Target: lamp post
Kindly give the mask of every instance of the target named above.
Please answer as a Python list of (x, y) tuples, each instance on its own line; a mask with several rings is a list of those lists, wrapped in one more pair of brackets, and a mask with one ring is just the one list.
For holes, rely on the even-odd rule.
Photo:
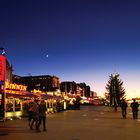
[(0, 57), (0, 121), (4, 121), (5, 120), (5, 116), (6, 112), (5, 114), (6, 109), (5, 98), (6, 98), (5, 87), (5, 82), (6, 68), (6, 61), (5, 52), (4, 48), (0, 48), (1, 52)]

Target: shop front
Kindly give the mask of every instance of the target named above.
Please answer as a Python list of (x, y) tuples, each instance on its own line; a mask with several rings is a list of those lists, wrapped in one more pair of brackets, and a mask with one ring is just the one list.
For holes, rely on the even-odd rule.
[(46, 94), (41, 94), (41, 97), (45, 99), (47, 108), (47, 112), (48, 114), (53, 113), (59, 112), (63, 110), (63, 97), (59, 95), (55, 95), (57, 94), (54, 92), (49, 92)]
[(13, 84), (6, 82), (5, 85), (6, 91), (5, 89), (6, 95), (5, 104), (6, 108), (5, 111), (5, 115), (6, 119), (21, 118), (21, 116), (25, 116), (27, 113), (27, 104), (33, 100), (32, 98), (37, 97), (32, 93), (30, 93), (26, 91), (26, 86), (21, 85)]

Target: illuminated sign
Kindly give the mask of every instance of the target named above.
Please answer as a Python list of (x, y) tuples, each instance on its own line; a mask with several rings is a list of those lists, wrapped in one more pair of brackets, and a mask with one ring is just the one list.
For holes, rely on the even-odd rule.
[(28, 86), (19, 85), (6, 82), (5, 83), (5, 88), (8, 89), (22, 91), (26, 91), (27, 87)]
[(5, 56), (2, 56), (1, 54), (0, 59), (0, 80), (4, 81), (5, 75)]
[(41, 93), (39, 94), (43, 93), (39, 90), (33, 89), (35, 90), (33, 90), (30, 92), (37, 93)]

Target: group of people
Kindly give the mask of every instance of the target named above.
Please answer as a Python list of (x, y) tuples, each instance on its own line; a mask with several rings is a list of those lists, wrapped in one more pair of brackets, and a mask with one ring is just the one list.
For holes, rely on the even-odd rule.
[[(133, 119), (138, 119), (138, 114), (139, 108), (138, 110), (139, 106), (138, 101), (137, 103), (135, 99), (132, 100), (134, 101), (130, 104), (131, 110), (132, 108)], [(128, 105), (126, 101), (125, 101), (123, 98), (120, 106), (122, 111), (122, 115), (123, 119), (126, 119), (127, 109)]]
[(42, 99), (43, 100), (33, 99), (35, 100), (31, 103), (30, 104), (28, 109), (29, 117), (29, 126), (32, 131), (34, 129), (34, 125), (35, 127), (36, 132), (40, 132), (41, 131), (40, 128), (42, 121), (43, 123), (43, 131), (44, 131), (48, 130), (46, 128), (46, 112), (47, 110), (45, 101)]
[[(32, 131), (34, 128), (35, 127), (36, 132), (40, 132), (41, 131), (40, 128), (43, 121), (43, 131), (47, 131), (46, 126), (46, 113), (47, 109), (46, 105), (45, 100), (41, 99), (43, 100), (34, 99), (34, 101), (30, 103), (29, 108), (28, 106), (29, 119), (28, 117), (29, 122), (29, 126)], [(133, 101), (130, 105), (131, 109), (132, 107), (133, 119), (138, 119), (139, 104), (138, 103), (134, 98)], [(127, 111), (128, 104), (127, 103), (123, 98), (122, 101), (120, 105), (122, 112), (122, 118), (125, 119), (126, 119)]]

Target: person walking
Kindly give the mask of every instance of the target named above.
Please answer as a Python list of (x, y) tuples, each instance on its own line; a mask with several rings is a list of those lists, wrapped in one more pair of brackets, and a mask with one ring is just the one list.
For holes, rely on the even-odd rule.
[(40, 131), (40, 127), (43, 120), (43, 131), (44, 131), (48, 130), (46, 128), (46, 113), (47, 109), (46, 104), (44, 100), (42, 100), (39, 106), (39, 119), (38, 128)]
[(127, 109), (128, 106), (126, 101), (125, 101), (123, 98), (120, 106), (122, 111), (122, 115), (123, 119), (126, 119)]
[(33, 111), (33, 102), (30, 102), (28, 108), (28, 116), (29, 126), (30, 126), (32, 121), (33, 121), (34, 112)]
[(40, 132), (38, 125), (39, 119), (39, 103), (38, 105), (39, 100), (37, 99), (35, 99), (33, 103), (33, 110), (32, 108), (33, 114), (33, 119), (30, 125), (30, 129), (33, 130), (33, 126), (35, 122), (35, 124), (36, 132)]
[(139, 106), (138, 101), (137, 103), (135, 99), (133, 99), (133, 101), (130, 106), (131, 106), (133, 115), (133, 119), (137, 119), (138, 117), (138, 113), (139, 109), (138, 111)]

